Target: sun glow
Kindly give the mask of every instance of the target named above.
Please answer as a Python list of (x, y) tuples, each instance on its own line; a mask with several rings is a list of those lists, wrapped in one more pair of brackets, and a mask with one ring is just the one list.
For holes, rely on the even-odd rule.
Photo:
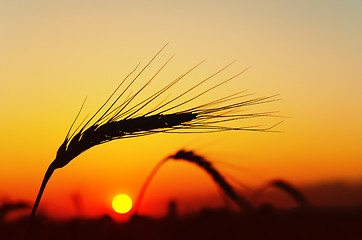
[(132, 207), (132, 200), (128, 195), (124, 194), (120, 194), (114, 197), (112, 202), (112, 206), (115, 212), (122, 214), (124, 214), (130, 211)]

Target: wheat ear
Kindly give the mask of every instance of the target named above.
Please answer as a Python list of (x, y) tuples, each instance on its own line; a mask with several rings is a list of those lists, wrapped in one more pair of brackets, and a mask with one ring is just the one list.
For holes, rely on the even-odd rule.
[(291, 184), (284, 180), (279, 179), (275, 179), (275, 180), (270, 181), (265, 185), (257, 192), (256, 192), (254, 196), (256, 206), (257, 205), (261, 198), (264, 192), (269, 188), (276, 188), (281, 190), (286, 193), (297, 203), (302, 207), (307, 207), (310, 205), (309, 202), (305, 196), (295, 187), (291, 185)]
[(271, 186), (278, 188), (282, 190), (292, 197), (301, 207), (305, 207), (309, 206), (309, 202), (305, 196), (295, 187), (283, 180), (278, 179), (271, 182), (270, 185)]
[[(243, 101), (239, 99), (247, 97), (242, 91), (196, 106), (185, 108), (185, 104), (189, 104), (203, 95), (241, 75), (245, 70), (236, 74), (200, 93), (190, 96), (194, 90), (220, 73), (230, 66), (231, 64), (224, 67), (202, 80), (194, 86), (178, 95), (165, 103), (159, 104), (151, 111), (141, 112), (161, 97), (174, 85), (199, 66), (202, 62), (196, 65), (178, 77), (163, 88), (145, 99), (138, 100), (140, 94), (167, 65), (171, 61), (172, 57), (167, 60), (142, 87), (134, 93), (130, 92), (131, 88), (166, 46), (167, 44), (136, 74), (137, 67), (127, 75), (111, 95), (92, 117), (83, 122), (72, 132), (73, 127), (79, 116), (81, 109), (71, 126), (63, 142), (59, 148), (55, 159), (50, 165), (46, 172), (30, 216), (30, 225), (36, 212), (46, 185), (55, 170), (63, 167), (80, 154), (93, 147), (113, 140), (148, 135), (163, 132), (183, 133), (188, 132), (212, 132), (232, 130), (267, 131), (271, 131), (274, 126), (265, 128), (257, 126), (233, 127), (226, 125), (229, 121), (257, 117), (271, 116), (273, 112), (251, 113), (241, 114), (237, 112), (243, 107), (265, 103), (276, 100), (274, 96), (249, 99)], [(184, 97), (188, 98), (180, 103), (176, 102)], [(117, 98), (111, 101), (113, 97)], [(123, 102), (119, 103), (122, 98)], [(130, 82), (126, 82), (131, 78)]]
[(251, 212), (252, 208), (251, 204), (241, 195), (236, 193), (232, 186), (228, 183), (219, 171), (214, 167), (212, 163), (208, 161), (202, 156), (198, 155), (191, 151), (180, 150), (176, 154), (168, 156), (168, 157), (160, 161), (153, 169), (142, 186), (134, 208), (135, 213), (137, 214), (143, 199), (145, 193), (151, 181), (163, 164), (164, 164), (169, 160), (184, 160), (192, 163), (197, 165), (207, 172), (212, 178), (217, 185), (222, 189), (226, 196), (227, 196), (239, 206), (244, 212), (249, 213)]
[(246, 212), (251, 212), (252, 208), (251, 204), (241, 195), (236, 193), (232, 186), (227, 182), (223, 176), (213, 165), (210, 161), (208, 161), (203, 157), (194, 153), (193, 151), (179, 150), (175, 155), (171, 155), (170, 158), (177, 160), (183, 160), (188, 161), (197, 165), (206, 171), (212, 178), (217, 185), (223, 190), (225, 194), (239, 206), (242, 210)]

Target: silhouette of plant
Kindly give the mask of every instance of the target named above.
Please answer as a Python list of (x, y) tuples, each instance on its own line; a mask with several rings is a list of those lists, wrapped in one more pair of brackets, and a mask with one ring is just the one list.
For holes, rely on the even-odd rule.
[[(225, 124), (231, 121), (249, 118), (271, 116), (273, 112), (251, 113), (237, 113), (240, 109), (248, 106), (266, 103), (275, 100), (274, 96), (254, 98), (241, 101), (240, 99), (247, 96), (242, 91), (197, 106), (181, 109), (187, 104), (218, 87), (241, 75), (246, 69), (236, 74), (200, 93), (187, 97), (195, 89), (228, 68), (231, 64), (227, 65), (204, 79), (189, 89), (164, 103), (160, 102), (156, 107), (149, 111), (142, 113), (152, 103), (183, 78), (199, 66), (202, 62), (193, 67), (178, 77), (163, 88), (145, 99), (137, 100), (140, 94), (165, 67), (173, 57), (169, 58), (154, 74), (147, 82), (134, 93), (129, 93), (130, 89), (166, 46), (167, 44), (136, 74), (138, 66), (125, 77), (106, 101), (91, 118), (83, 120), (76, 129), (72, 131), (84, 105), (84, 101), (63, 142), (58, 149), (55, 160), (49, 166), (44, 177), (30, 216), (30, 226), (39, 205), (40, 200), (46, 185), (55, 170), (64, 167), (72, 160), (83, 152), (97, 145), (103, 144), (113, 140), (148, 135), (163, 132), (183, 133), (188, 132), (213, 132), (233, 130), (264, 131), (272, 131), (273, 127), (263, 128), (258, 126), (232, 127)], [(186, 95), (187, 101), (176, 103)], [(130, 83), (125, 82), (131, 77)], [(135, 77), (131, 78), (134, 73)]]
[(5, 218), (7, 214), (14, 211), (26, 209), (30, 208), (30, 205), (26, 202), (8, 202), (10, 203), (5, 203), (1, 206), (0, 207), (0, 222)]
[(146, 190), (152, 179), (164, 163), (169, 160), (182, 160), (190, 162), (197, 165), (207, 172), (212, 178), (217, 185), (222, 189), (226, 196), (227, 196), (233, 201), (245, 212), (251, 212), (252, 208), (251, 204), (242, 196), (236, 193), (232, 186), (226, 181), (224, 177), (213, 165), (210, 161), (208, 161), (203, 157), (194, 153), (193, 151), (179, 150), (175, 155), (171, 155), (162, 160), (156, 165), (147, 178), (142, 187), (135, 205), (135, 213), (137, 214), (139, 208)]
[(293, 186), (289, 183), (284, 180), (278, 179), (270, 181), (257, 195), (256, 198), (260, 199), (262, 195), (268, 188), (273, 187), (281, 190), (285, 192), (286, 193), (298, 203), (301, 207), (305, 207), (309, 206), (309, 202), (305, 196), (295, 187)]

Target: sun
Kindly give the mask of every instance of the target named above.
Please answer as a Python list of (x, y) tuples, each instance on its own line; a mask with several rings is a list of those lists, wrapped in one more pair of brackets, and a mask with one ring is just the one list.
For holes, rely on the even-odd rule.
[(130, 211), (132, 207), (132, 200), (128, 195), (124, 194), (120, 194), (114, 197), (112, 202), (112, 206), (115, 212), (122, 214), (124, 214)]

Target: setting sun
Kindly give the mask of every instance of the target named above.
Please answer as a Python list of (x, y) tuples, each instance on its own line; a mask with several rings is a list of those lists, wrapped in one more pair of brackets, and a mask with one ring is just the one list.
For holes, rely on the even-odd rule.
[(126, 213), (130, 211), (132, 207), (132, 200), (128, 195), (124, 194), (120, 194), (114, 197), (112, 202), (112, 206), (115, 212), (122, 214)]

